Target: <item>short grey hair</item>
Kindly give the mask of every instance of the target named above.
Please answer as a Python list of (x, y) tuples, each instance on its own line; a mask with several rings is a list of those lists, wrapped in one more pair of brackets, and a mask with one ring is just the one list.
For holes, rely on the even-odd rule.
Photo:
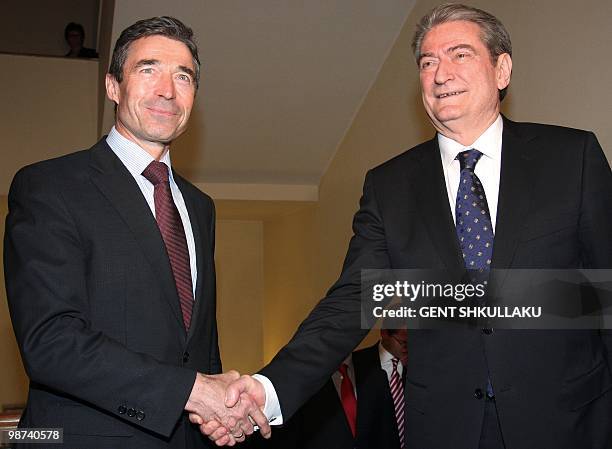
[[(417, 64), (421, 56), (421, 48), (422, 42), (426, 34), (434, 27), (441, 24), (454, 21), (468, 21), (474, 23), (480, 27), (481, 33), (481, 39), (488, 50), (493, 64), (495, 64), (500, 55), (506, 53), (512, 56), (512, 46), (510, 36), (502, 22), (490, 13), (477, 8), (457, 3), (446, 3), (433, 8), (430, 12), (423, 16), (417, 25), (412, 44), (412, 48)], [(500, 91), (500, 100), (504, 98), (507, 88)]]

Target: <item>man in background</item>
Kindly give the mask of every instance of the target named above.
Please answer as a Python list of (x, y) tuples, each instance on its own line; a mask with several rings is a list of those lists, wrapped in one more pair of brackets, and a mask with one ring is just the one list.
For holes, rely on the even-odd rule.
[(245, 397), (232, 412), (222, 406), (226, 384), (239, 376), (235, 372), (213, 377), (222, 371), (217, 338), (214, 259), (215, 217), (212, 200), (172, 170), (169, 145), (186, 129), (199, 83), (200, 64), (191, 29), (170, 16), (139, 21), (124, 30), (116, 43), (106, 81), (107, 96), (116, 104), (115, 127), (92, 148), (26, 167), (17, 173), (10, 188), (4, 248), (6, 288), (13, 325), (30, 384), (28, 401), (19, 426), (25, 428), (63, 428), (63, 449), (197, 448), (212, 445), (188, 419), (187, 412), (224, 422), (233, 432), (232, 440), (242, 441), (253, 429), (247, 413), (265, 430), (270, 428), (259, 410)]
[(384, 322), (380, 331), (380, 341), (369, 347), (353, 352), (352, 358), (357, 380), (358, 403), (357, 436), (357, 448), (399, 449), (404, 447), (405, 417), (405, 409), (404, 387), (405, 373), (404, 366), (408, 360), (407, 343), (407, 332), (405, 328), (393, 329)]
[(65, 56), (73, 58), (98, 58), (98, 53), (93, 49), (84, 47), (85, 33), (83, 26), (79, 23), (71, 22), (66, 25), (64, 32), (64, 35), (66, 42), (70, 49)]
[(301, 407), (283, 428), (275, 431), (269, 444), (260, 444), (261, 448), (328, 449), (399, 449), (403, 447), (404, 413), (403, 365), (407, 359), (407, 329), (387, 329), (385, 322), (380, 332), (381, 339), (374, 345), (354, 352), (345, 359), (324, 386)]

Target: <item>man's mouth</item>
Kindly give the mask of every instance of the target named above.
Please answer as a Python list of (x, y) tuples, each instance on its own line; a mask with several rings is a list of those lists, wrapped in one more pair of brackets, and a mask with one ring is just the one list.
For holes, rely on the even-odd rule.
[(436, 94), (436, 98), (440, 99), (458, 95), (464, 93), (464, 91), (454, 91), (452, 92), (448, 92), (437, 95)]
[(174, 110), (170, 110), (163, 108), (151, 106), (150, 106), (148, 107), (147, 107), (151, 112), (158, 115), (171, 116), (177, 115), (177, 112)]

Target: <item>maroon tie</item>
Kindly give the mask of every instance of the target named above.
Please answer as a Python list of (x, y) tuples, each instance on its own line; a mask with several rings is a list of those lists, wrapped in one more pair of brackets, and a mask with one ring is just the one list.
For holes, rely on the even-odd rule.
[(354, 437), (355, 437), (356, 433), (357, 402), (353, 386), (348, 374), (348, 364), (342, 363), (338, 370), (342, 376), (341, 385), (341, 400), (347, 419), (349, 426)]
[(189, 330), (193, 305), (193, 299), (192, 282), (189, 255), (183, 224), (178, 211), (173, 201), (169, 180), (169, 173), (168, 168), (163, 162), (152, 161), (141, 174), (154, 185), (154, 199), (156, 220), (166, 247), (180, 302), (185, 329)]

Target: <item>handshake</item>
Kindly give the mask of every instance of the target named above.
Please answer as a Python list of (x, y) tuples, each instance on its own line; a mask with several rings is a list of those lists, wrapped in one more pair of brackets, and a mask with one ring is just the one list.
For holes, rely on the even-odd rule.
[(254, 425), (258, 426), (263, 437), (270, 438), (271, 431), (267, 417), (263, 414), (266, 398), (264, 387), (259, 381), (248, 375), (241, 376), (234, 370), (223, 374), (215, 375), (206, 375), (198, 373), (190, 395), (184, 409), (189, 413), (189, 420), (200, 427), (200, 431), (220, 446), (225, 445), (233, 446), (237, 442), (243, 442), (254, 430)]

